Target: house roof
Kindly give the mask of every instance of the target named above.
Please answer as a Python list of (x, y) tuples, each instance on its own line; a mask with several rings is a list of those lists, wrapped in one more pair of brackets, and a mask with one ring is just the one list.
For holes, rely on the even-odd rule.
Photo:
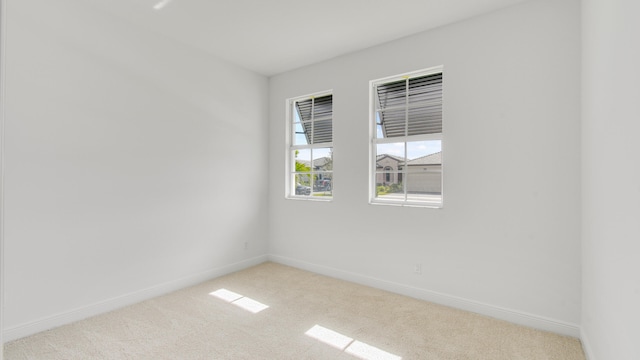
[[(319, 158), (313, 159), (313, 162), (316, 167), (322, 167), (324, 166), (332, 160), (328, 157), (323, 157)], [(299, 163), (303, 164), (307, 166), (311, 166), (310, 161), (298, 159), (294, 160)]]
[(406, 163), (410, 166), (434, 165), (441, 165), (442, 163), (442, 152), (439, 152), (428, 155), (410, 160)]
[(391, 155), (387, 154), (381, 154), (376, 157), (376, 167), (378, 168), (382, 168), (383, 166), (379, 164), (380, 161), (385, 158), (389, 158), (394, 160), (400, 165), (404, 164), (405, 160), (404, 158)]
[(314, 165), (318, 167), (322, 167), (326, 165), (327, 163), (331, 162), (331, 159), (328, 157), (321, 157), (323, 158), (318, 158), (314, 160)]
[[(409, 166), (414, 166), (437, 165), (442, 165), (442, 152), (435, 153), (413, 159), (406, 161)], [(383, 167), (377, 163), (386, 157), (396, 160), (400, 165), (405, 165), (405, 160), (404, 158), (391, 155), (387, 154), (378, 155), (376, 159), (377, 167)]]
[(377, 162), (381, 160), (386, 157), (388, 157), (399, 162), (403, 162), (406, 160), (402, 157), (400, 157), (387, 154), (380, 154), (382, 155), (377, 155), (376, 160)]

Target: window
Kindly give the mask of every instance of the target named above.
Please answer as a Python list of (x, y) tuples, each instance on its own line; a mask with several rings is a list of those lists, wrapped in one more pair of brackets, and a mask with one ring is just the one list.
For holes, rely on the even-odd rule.
[(441, 66), (420, 71), (372, 81), (370, 85), (371, 123), (371, 140), (370, 195), (371, 203), (441, 207), (443, 202), (442, 191), (442, 101), (443, 70)]
[(287, 100), (287, 142), (288, 140), (286, 194), (287, 198), (295, 198), (321, 200), (327, 200), (332, 199), (333, 181), (333, 138), (332, 115), (332, 93), (325, 92)]

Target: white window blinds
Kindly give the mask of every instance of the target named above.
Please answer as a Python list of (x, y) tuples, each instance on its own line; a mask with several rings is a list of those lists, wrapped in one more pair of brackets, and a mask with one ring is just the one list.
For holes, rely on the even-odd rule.
[(377, 84), (375, 89), (376, 99), (376, 121), (382, 132), (382, 137), (386, 138), (417, 135), (442, 133), (442, 72), (438, 73)]
[(333, 141), (332, 122), (332, 95), (324, 95), (326, 96), (315, 97), (295, 102), (295, 108), (298, 114), (304, 135), (308, 144), (329, 143)]

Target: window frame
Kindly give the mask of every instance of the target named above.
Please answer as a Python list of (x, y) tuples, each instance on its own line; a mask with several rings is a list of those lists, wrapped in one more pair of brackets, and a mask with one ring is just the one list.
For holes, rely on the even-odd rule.
[[(369, 163), (369, 203), (373, 205), (386, 205), (412, 207), (419, 207), (440, 209), (444, 207), (444, 159), (441, 162), (441, 193), (439, 202), (408, 200), (407, 197), (406, 180), (403, 181), (404, 193), (404, 200), (396, 200), (382, 199), (376, 196), (377, 186), (377, 173), (376, 169), (377, 163), (377, 144), (405, 143), (405, 151), (404, 158), (407, 159), (406, 144), (410, 142), (421, 141), (440, 141), (441, 145), (441, 156), (444, 158), (444, 141), (443, 137), (444, 129), (444, 107), (442, 110), (442, 132), (431, 134), (410, 135), (382, 138), (377, 138), (377, 122), (376, 115), (378, 111), (376, 100), (376, 90), (378, 85), (402, 80), (406, 80), (418, 77), (432, 75), (440, 73), (444, 75), (444, 65), (437, 66), (372, 80), (369, 83)], [(408, 165), (405, 164), (402, 171), (398, 170), (397, 175), (402, 174), (402, 179), (408, 179)], [(442, 84), (443, 88), (442, 99), (444, 99), (444, 78)]]
[[(286, 111), (285, 142), (286, 146), (285, 155), (285, 199), (328, 202), (333, 200), (334, 173), (333, 169), (330, 171), (322, 171), (316, 172), (311, 167), (310, 175), (312, 178), (314, 173), (331, 173), (331, 196), (313, 196), (313, 182), (311, 182), (311, 195), (296, 195), (294, 187), (295, 185), (295, 172), (293, 168), (295, 161), (291, 155), (293, 151), (303, 149), (309, 149), (330, 148), (333, 156), (334, 147), (333, 146), (333, 141), (315, 144), (296, 145), (294, 141), (294, 133), (295, 125), (294, 108), (296, 103), (300, 101), (331, 95), (333, 97), (333, 89), (322, 91), (286, 99), (285, 102)], [(331, 118), (332, 134), (333, 132), (333, 113)], [(333, 98), (332, 99), (332, 107), (333, 105)]]

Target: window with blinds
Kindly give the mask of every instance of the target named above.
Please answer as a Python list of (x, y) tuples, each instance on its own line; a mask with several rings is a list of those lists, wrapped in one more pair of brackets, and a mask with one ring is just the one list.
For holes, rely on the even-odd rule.
[(333, 117), (332, 94), (328, 92), (311, 95), (287, 100), (288, 155), (287, 162), (288, 175), (287, 180), (287, 198), (304, 198), (318, 200), (328, 200), (332, 198), (333, 180)]
[(304, 142), (308, 144), (331, 143), (333, 139), (332, 124), (332, 95), (324, 95), (326, 96), (315, 97), (295, 102), (295, 109), (297, 117), (296, 128), (296, 135), (304, 134)]
[(371, 203), (378, 203), (442, 207), (442, 168), (443, 72), (442, 66), (402, 75), (371, 81), (371, 125), (372, 129), (371, 152)]

